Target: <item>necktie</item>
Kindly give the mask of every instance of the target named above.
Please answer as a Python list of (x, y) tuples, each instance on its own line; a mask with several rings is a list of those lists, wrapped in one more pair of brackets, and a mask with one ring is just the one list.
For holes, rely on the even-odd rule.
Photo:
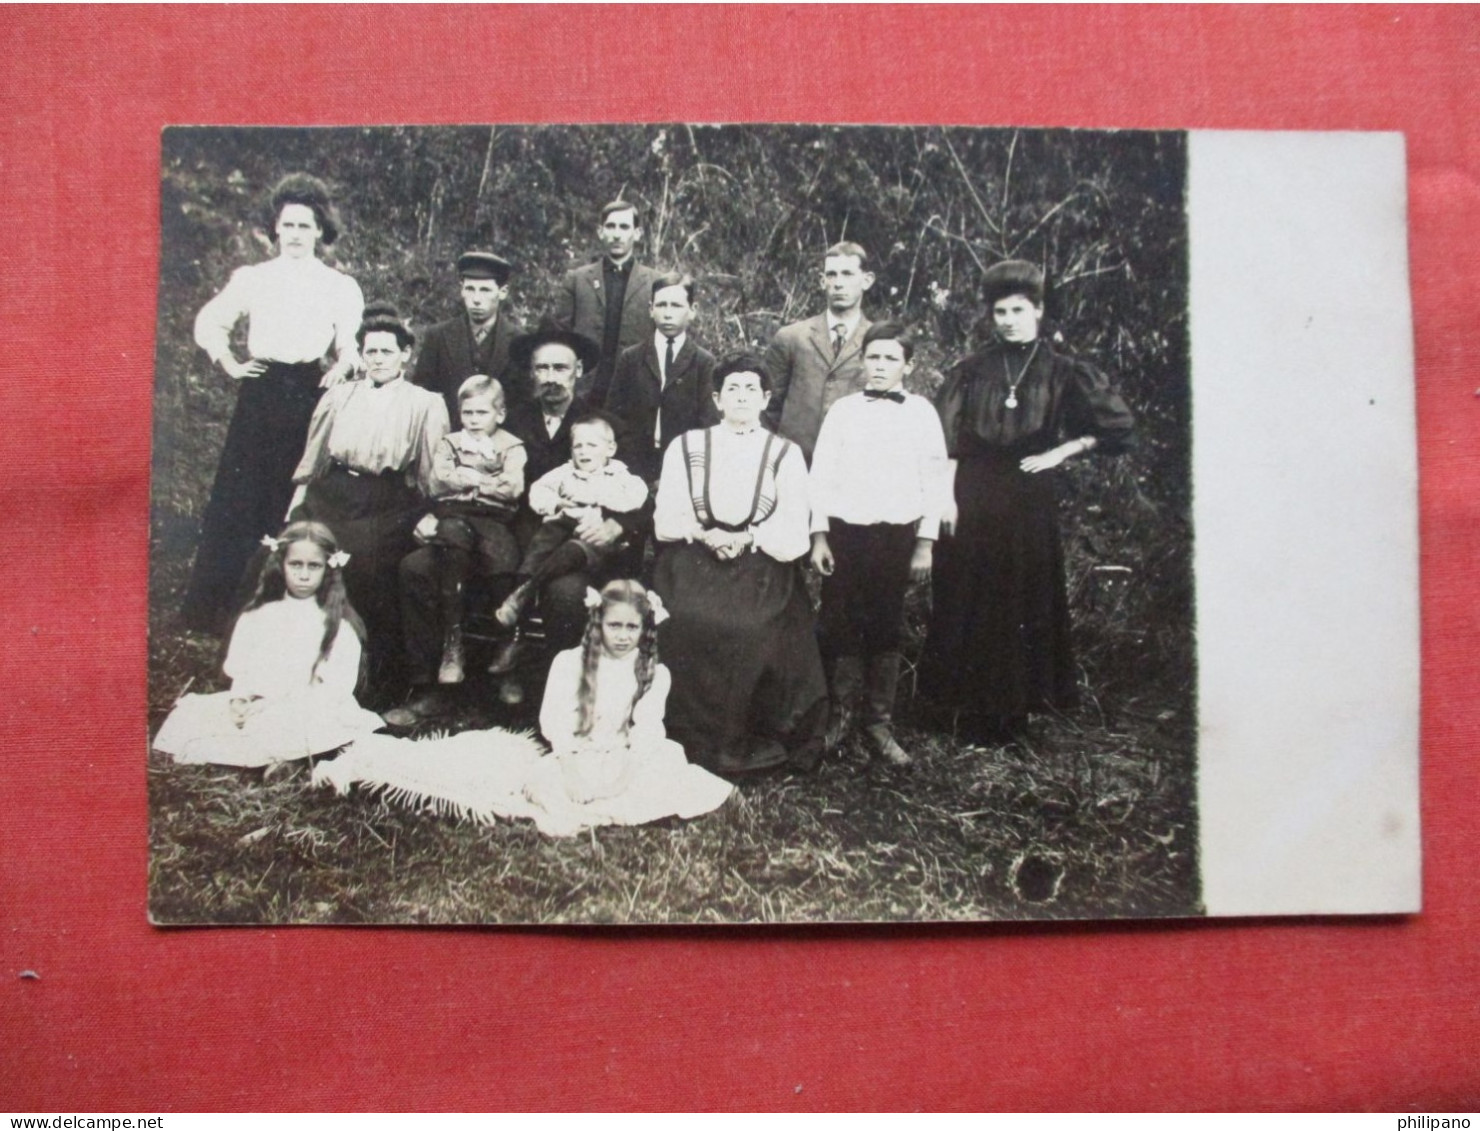
[(492, 328), (493, 320), (491, 319), (481, 324), (474, 325), (473, 332), (476, 344), (480, 347), (485, 344)]
[(867, 400), (885, 400), (900, 404), (904, 403), (905, 397), (903, 393), (897, 390), (874, 390), (866, 389), (862, 392)]
[(666, 340), (665, 356), (662, 377), (665, 385), (670, 376), (675, 354), (674, 349), (674, 340), (670, 338)]
[(839, 356), (843, 348), (847, 335), (845, 326), (841, 323), (836, 323), (833, 329), (833, 353), (835, 358)]

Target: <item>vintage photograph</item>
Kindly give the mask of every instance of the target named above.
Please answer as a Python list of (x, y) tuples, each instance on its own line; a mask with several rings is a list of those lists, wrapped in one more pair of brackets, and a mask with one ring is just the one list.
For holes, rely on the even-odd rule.
[(161, 136), (161, 235), (150, 551), (150, 917), (155, 924), (718, 924), (1172, 917), (1200, 915), (1197, 663), (1194, 616), (1187, 135), (1181, 132), (850, 126), (664, 125), (317, 128), (171, 127)]

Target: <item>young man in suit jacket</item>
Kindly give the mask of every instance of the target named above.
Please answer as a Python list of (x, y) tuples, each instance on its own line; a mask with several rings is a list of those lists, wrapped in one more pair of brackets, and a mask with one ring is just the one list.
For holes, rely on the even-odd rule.
[(785, 326), (777, 332), (765, 358), (773, 384), (772, 397), (761, 423), (798, 444), (809, 462), (825, 413), (839, 398), (861, 390), (867, 378), (862, 360), (862, 338), (872, 323), (862, 314), (861, 299), (874, 281), (874, 274), (867, 269), (867, 254), (860, 245), (845, 241), (826, 249), (821, 286), (828, 299), (826, 313)]
[(647, 340), (654, 331), (649, 302), (656, 270), (636, 262), (634, 250), (643, 234), (636, 206), (618, 199), (603, 206), (598, 234), (604, 252), (599, 260), (567, 272), (557, 293), (552, 318), (559, 327), (579, 333), (600, 345), (601, 363), (588, 369), (574, 391), (594, 404), (603, 404), (616, 359), (622, 350)]
[(654, 491), (661, 471), (663, 453), (672, 441), (686, 431), (711, 426), (719, 421), (710, 379), (716, 361), (712, 353), (697, 343), (688, 331), (695, 316), (696, 287), (691, 276), (680, 272), (670, 272), (657, 276), (652, 284), (650, 312), (656, 330), (647, 340), (624, 350), (616, 364), (604, 407), (617, 422), (618, 457)]
[(457, 420), (457, 393), (464, 380), (473, 375), (485, 375), (498, 379), (504, 388), (505, 398), (510, 409), (530, 399), (531, 393), (526, 380), (509, 370), (509, 344), (523, 331), (503, 312), (502, 305), (507, 293), (513, 266), (505, 259), (488, 251), (468, 250), (457, 261), (463, 313), (427, 328), (411, 377), (412, 382), (442, 395), (448, 404), (450, 420)]

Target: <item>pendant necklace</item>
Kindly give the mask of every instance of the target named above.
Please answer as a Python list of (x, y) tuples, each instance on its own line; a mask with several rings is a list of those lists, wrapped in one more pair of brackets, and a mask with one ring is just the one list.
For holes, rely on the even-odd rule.
[(1022, 368), (1019, 372), (1016, 381), (1012, 377), (1007, 352), (1002, 352), (1002, 359), (1005, 379), (1009, 387), (1005, 405), (1008, 409), (1014, 409), (1018, 407), (1017, 390), (1027, 373), (1036, 355), (1041, 339), (1035, 339), (1031, 350)]

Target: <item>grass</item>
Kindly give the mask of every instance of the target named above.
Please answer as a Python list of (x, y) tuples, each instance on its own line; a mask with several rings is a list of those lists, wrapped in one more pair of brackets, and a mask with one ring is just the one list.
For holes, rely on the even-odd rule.
[[(979, 747), (903, 723), (897, 734), (919, 763), (908, 771), (888, 770), (853, 743), (808, 775), (778, 775), (744, 783), (720, 810), (694, 821), (598, 829), (571, 840), (544, 839), (527, 821), (484, 827), (393, 806), (359, 789), (344, 797), (311, 786), (305, 766), (264, 771), (176, 765), (151, 753), (151, 915), (159, 923), (721, 923), (1181, 916), (1197, 912), (1194, 722), (1185, 681), (1103, 678), (1094, 695), (1086, 672), (1086, 704), (1071, 716), (1041, 718), (1022, 747)], [(151, 723), (156, 727), (182, 690), (220, 687), (218, 642), (174, 630), (169, 621), (184, 577), (189, 523), (156, 520), (151, 585)], [(1089, 662), (1114, 665), (1121, 653), (1147, 647), (1148, 631), (1136, 628), (1137, 587), (1116, 570), (1100, 581), (1071, 538), (1071, 586), (1083, 611), (1076, 629)], [(537, 688), (517, 709), (499, 706), (492, 688), (472, 683), (451, 726), (530, 725), (538, 703)], [(924, 594), (910, 599), (911, 634), (917, 638)]]

